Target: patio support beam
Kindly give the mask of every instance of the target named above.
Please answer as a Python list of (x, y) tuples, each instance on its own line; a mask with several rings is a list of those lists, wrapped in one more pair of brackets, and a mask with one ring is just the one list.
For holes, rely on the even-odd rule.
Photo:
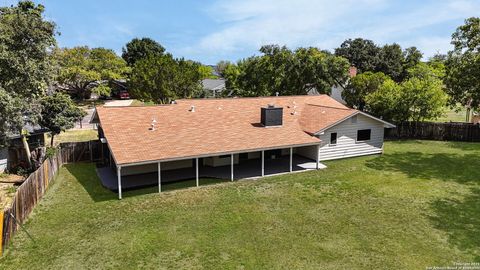
[(261, 175), (263, 178), (264, 174), (264, 150), (262, 150), (261, 153)]
[(234, 181), (234, 154), (231, 154), (231, 181)]
[(293, 163), (292, 165), (293, 161), (293, 149), (294, 148), (290, 147), (290, 165), (289, 169), (291, 173), (293, 171), (292, 167), (293, 169)]
[(117, 166), (117, 173), (118, 189), (118, 196), (119, 200), (122, 199), (122, 195), (121, 178), (121, 166)]
[(160, 194), (161, 191), (161, 162), (158, 162), (158, 190)]
[(319, 154), (320, 149), (320, 145), (317, 146), (316, 157), (316, 167), (317, 171), (319, 169), (319, 165), (320, 153)]
[(198, 188), (199, 184), (199, 171), (198, 158), (195, 159), (196, 167), (195, 165), (196, 171), (196, 185)]

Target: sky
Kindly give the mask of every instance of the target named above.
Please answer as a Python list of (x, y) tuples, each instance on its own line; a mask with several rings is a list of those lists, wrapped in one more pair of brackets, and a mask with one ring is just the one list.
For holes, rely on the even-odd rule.
[[(84, 0), (80, 1), (52, 0), (36, 0), (46, 7), (45, 17), (57, 24), (60, 34), (57, 38), (60, 47), (70, 47), (84, 45), (109, 48), (120, 54), (124, 45), (134, 37), (149, 37), (157, 41), (176, 57), (183, 57), (207, 64), (214, 64), (221, 60), (236, 61), (243, 58), (260, 54), (257, 49), (266, 44), (274, 44), (285, 45), (291, 48), (314, 46), (332, 51), (346, 39), (359, 37), (373, 40), (377, 44), (397, 43), (404, 47), (417, 46), (424, 54), (424, 59), (439, 53), (446, 53), (450, 48), (451, 35), (468, 17), (480, 16), (480, 0), (290, 0), (178, 0), (174, 1), (158, 0)], [(0, 6), (15, 4), (16, 0), (0, 0)]]

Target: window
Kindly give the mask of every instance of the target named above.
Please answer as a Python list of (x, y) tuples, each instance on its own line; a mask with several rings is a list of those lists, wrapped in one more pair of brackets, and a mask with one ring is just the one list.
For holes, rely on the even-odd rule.
[(357, 123), (357, 115), (353, 115), (355, 116), (352, 116), (351, 121), (351, 123)]
[(337, 133), (331, 133), (330, 136), (330, 145), (336, 145), (337, 141)]
[(358, 130), (357, 133), (357, 141), (366, 141), (370, 140), (371, 136), (371, 129), (366, 129), (362, 130)]

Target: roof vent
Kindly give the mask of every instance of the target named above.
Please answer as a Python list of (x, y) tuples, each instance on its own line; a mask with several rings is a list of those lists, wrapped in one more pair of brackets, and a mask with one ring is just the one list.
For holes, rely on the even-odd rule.
[(152, 131), (156, 130), (155, 126), (157, 122), (155, 118), (155, 117), (152, 118), (151, 127), (149, 129)]
[(277, 98), (279, 96), (279, 92), (278, 92), (275, 93)]
[(173, 101), (172, 99), (171, 104), (177, 104), (177, 103), (174, 99)]
[(195, 107), (196, 106), (192, 105), (189, 111), (191, 112), (195, 112)]
[(268, 106), (266, 107), (262, 107), (261, 110), (261, 124), (266, 127), (279, 126), (283, 125), (283, 108), (281, 107), (276, 107), (272, 104), (268, 104)]

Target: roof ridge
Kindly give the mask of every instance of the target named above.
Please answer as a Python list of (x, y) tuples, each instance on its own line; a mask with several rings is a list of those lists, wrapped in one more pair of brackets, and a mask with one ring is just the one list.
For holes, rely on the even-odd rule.
[(316, 106), (319, 107), (323, 107), (335, 109), (346, 110), (350, 110), (357, 111), (354, 109), (346, 107), (344, 108), (329, 106), (317, 104), (306, 103), (306, 105)]
[(319, 95), (314, 96), (306, 95), (295, 95), (275, 96), (268, 96), (248, 97), (234, 97), (214, 98), (188, 98), (176, 99), (176, 101), (181, 101), (198, 100), (207, 101), (226, 100), (237, 100), (254, 99), (258, 99), (277, 98), (287, 98), (300, 97), (304, 98), (311, 97), (316, 97), (329, 96), (325, 94), (321, 94)]

